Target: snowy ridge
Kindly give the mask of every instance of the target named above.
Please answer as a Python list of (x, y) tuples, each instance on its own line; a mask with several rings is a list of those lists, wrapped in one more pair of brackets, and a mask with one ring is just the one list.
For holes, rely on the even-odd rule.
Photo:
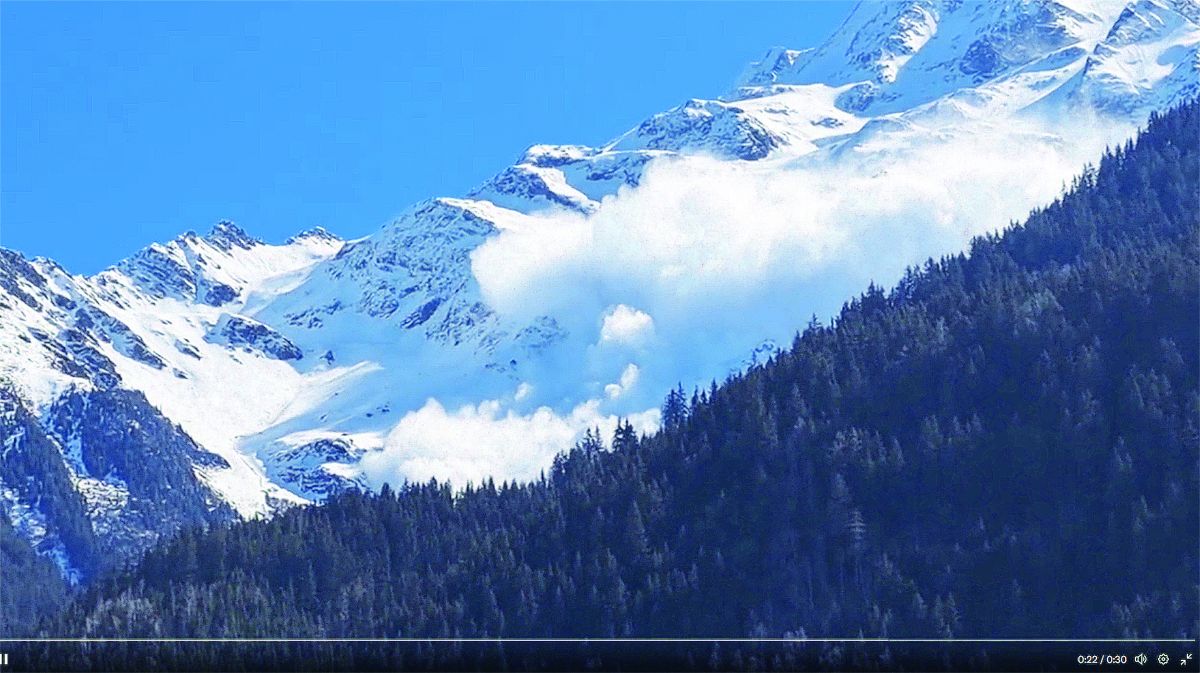
[[(270, 501), (303, 501), (266, 480), (260, 463), (240, 452), (227, 432), (208, 432), (218, 417), (235, 433), (255, 426), (268, 412), (262, 403), (281, 405), (289, 393), (258, 395), (297, 374), (277, 361), (299, 355), (284, 342), (258, 338), (254, 354), (236, 353), (231, 346), (245, 347), (254, 336), (243, 329), (215, 340), (212, 333), (230, 332), (229, 325), (253, 325), (252, 320), (235, 314), (272, 293), (285, 292), (302, 279), (316, 262), (335, 255), (343, 242), (321, 231), (299, 236), (284, 246), (270, 246), (251, 238), (230, 223), (222, 222), (205, 238), (189, 232), (165, 245), (155, 243), (131, 258), (91, 278), (73, 276), (48, 260), (28, 261), (5, 250), (0, 269), (6, 293), (0, 297), (0, 310), (15, 316), (0, 327), (0, 380), (5, 380), (35, 409), (46, 410), (70, 391), (105, 390), (120, 386), (142, 391), (155, 406), (224, 460), (195, 466), (197, 474), (246, 516), (271, 511)], [(244, 382), (234, 388), (243, 395), (231, 394), (230, 381)]]
[(1147, 109), (1163, 109), (1200, 95), (1196, 73), (1200, 66), (1200, 6), (1187, 0), (1139, 0), (1124, 9), (1103, 40), (1094, 48), (1070, 94), (1076, 102), (1116, 114), (1144, 114)]
[[(499, 423), (523, 439), (526, 419), (547, 413), (567, 445), (572, 432), (618, 415), (638, 415), (651, 427), (661, 391), (646, 386), (651, 354), (669, 358), (675, 350), (655, 330), (655, 317), (627, 304), (579, 305), (568, 313), (504, 311), (494, 304), (475, 273), (482, 246), (502, 235), (538, 232), (560, 248), (590, 242), (585, 224), (642, 187), (658, 167), (695, 156), (761, 176), (805, 166), (838, 167), (900, 155), (933, 140), (968, 136), (987, 126), (1018, 127), (1023, 119), (1052, 120), (1030, 132), (1044, 135), (1078, 115), (1100, 115), (1133, 128), (1152, 112), (1200, 93), (1200, 10), (1188, 0), (1012, 0), (986, 3), (955, 0), (861, 2), (828, 41), (807, 50), (776, 48), (748, 67), (727, 95), (717, 100), (692, 99), (656, 115), (601, 146), (537, 145), (462, 198), (436, 198), (416, 204), (368, 238), (345, 242), (320, 228), (300, 233), (280, 245), (266, 244), (224, 220), (204, 237), (191, 232), (144, 250), (93, 277), (74, 276), (50, 260), (31, 260), (0, 248), (0, 387), (13, 391), (51, 432), (99, 532), (114, 540), (123, 525), (131, 537), (155, 531), (120, 519), (134, 485), (118, 470), (96, 475), (84, 466), (78, 439), (88, 430), (53, 426), (64, 417), (63, 400), (118, 390), (138, 391), (149, 405), (145, 418), (162, 415), (201, 450), (178, 443), (200, 484), (243, 517), (267, 515), (281, 507), (321, 500), (338, 491), (376, 485), (364, 467), (389, 450), (404, 453), (400, 478), (445, 477), (446, 465), (412, 448), (424, 438), (413, 417)], [(705, 371), (687, 371), (697, 381), (756, 364), (775, 354), (778, 335), (760, 334), (741, 340), (714, 338), (721, 352)], [(54, 539), (9, 483), (0, 483), (7, 511), (30, 539)], [(538, 465), (484, 460), (501, 478), (529, 478)]]

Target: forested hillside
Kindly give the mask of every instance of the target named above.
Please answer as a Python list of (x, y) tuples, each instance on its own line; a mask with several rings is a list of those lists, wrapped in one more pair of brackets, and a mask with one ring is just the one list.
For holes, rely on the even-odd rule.
[(6, 637), (34, 635), (39, 618), (60, 608), (70, 597), (69, 585), (54, 562), (47, 556), (39, 555), (27, 541), (18, 536), (6, 517), (0, 517), (0, 619), (4, 622), (0, 636)]
[(190, 532), (151, 552), (133, 572), (96, 585), (43, 627), (48, 636), (609, 636), (1196, 637), (1200, 630), (1197, 544), (1200, 457), (1198, 191), (1200, 108), (1194, 103), (1153, 118), (1136, 142), (1111, 151), (1058, 201), (1001, 234), (976, 240), (968, 253), (915, 268), (890, 293), (874, 287), (846, 305), (831, 326), (813, 321), (778, 358), (705, 391), (671, 393), (664, 406), (664, 430), (647, 438), (619, 428), (610, 452), (591, 436), (559, 460), (543, 479), (528, 485), (477, 485), (459, 493), (443, 484), (410, 485), (375, 496), (351, 494), (263, 521)]

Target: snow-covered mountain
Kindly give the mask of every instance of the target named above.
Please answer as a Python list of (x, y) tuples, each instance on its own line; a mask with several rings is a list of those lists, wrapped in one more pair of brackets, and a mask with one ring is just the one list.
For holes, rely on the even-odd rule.
[[(933, 140), (1036, 119), (1041, 136), (1061, 128), (1063, 144), (1079, 118), (1095, 116), (1131, 130), (1147, 116), (1200, 93), (1200, 9), (1188, 0), (1008, 0), (1000, 2), (908, 0), (859, 4), (827, 41), (809, 50), (773, 49), (746, 69), (729, 93), (715, 100), (694, 99), (653, 116), (601, 147), (537, 145), (466, 196), (422, 201), (366, 239), (344, 241), (321, 229), (302, 232), (281, 245), (266, 244), (225, 221), (204, 236), (189, 232), (165, 244), (155, 244), (93, 277), (73, 275), (53, 262), (0, 249), (0, 425), (4, 432), (0, 498), (17, 529), (71, 573), (93, 566), (89, 548), (132, 554), (156, 537), (188, 522), (267, 514), (285, 505), (318, 501), (341, 489), (369, 487), (384, 469), (399, 478), (525, 478), (535, 475), (575, 432), (625, 414), (652, 428), (662, 390), (645, 381), (660, 359), (674, 363), (653, 380), (703, 381), (768, 357), (784, 334), (708, 335), (704, 357), (685, 358), (670, 331), (654, 332), (657, 317), (609, 296), (545, 310), (501, 306), (479, 280), (480, 249), (499, 236), (548, 232), (547, 251), (562, 249), (562, 239), (580, 236), (576, 226), (620, 207), (620, 196), (635, 194), (653, 169), (692, 156), (766, 175), (803, 166), (838, 167), (896, 155)], [(443, 440), (416, 423), (432, 418), (552, 447), (531, 457), (487, 448), (457, 456), (433, 456), (422, 449)], [(51, 498), (28, 487), (29, 479), (55, 485), (54, 500), (72, 504), (48, 509)], [(79, 512), (91, 522), (91, 533), (79, 533)]]

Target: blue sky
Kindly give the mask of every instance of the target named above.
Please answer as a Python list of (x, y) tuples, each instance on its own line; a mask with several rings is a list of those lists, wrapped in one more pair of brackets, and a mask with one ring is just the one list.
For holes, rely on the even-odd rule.
[(3, 2), (0, 10), (0, 246), (55, 258), (76, 273), (93, 273), (146, 245), (192, 229), (205, 232), (217, 219), (230, 218), (267, 241), (280, 241), (300, 230), (320, 224), (345, 237), (364, 236), (415, 201), (433, 196), (461, 194), (507, 164), (534, 142), (600, 144), (649, 116), (691, 97), (715, 97), (726, 90), (743, 66), (771, 46), (812, 47), (832, 31), (850, 9), (846, 3), (523, 3), (131, 3)]

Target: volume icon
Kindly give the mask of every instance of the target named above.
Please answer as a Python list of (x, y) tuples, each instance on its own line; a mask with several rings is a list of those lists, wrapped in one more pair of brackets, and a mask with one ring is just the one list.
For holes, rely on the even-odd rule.
[(1140, 653), (1134, 657), (1134, 661), (1140, 666), (1147, 664), (1148, 659), (1147, 655), (1144, 653)]

